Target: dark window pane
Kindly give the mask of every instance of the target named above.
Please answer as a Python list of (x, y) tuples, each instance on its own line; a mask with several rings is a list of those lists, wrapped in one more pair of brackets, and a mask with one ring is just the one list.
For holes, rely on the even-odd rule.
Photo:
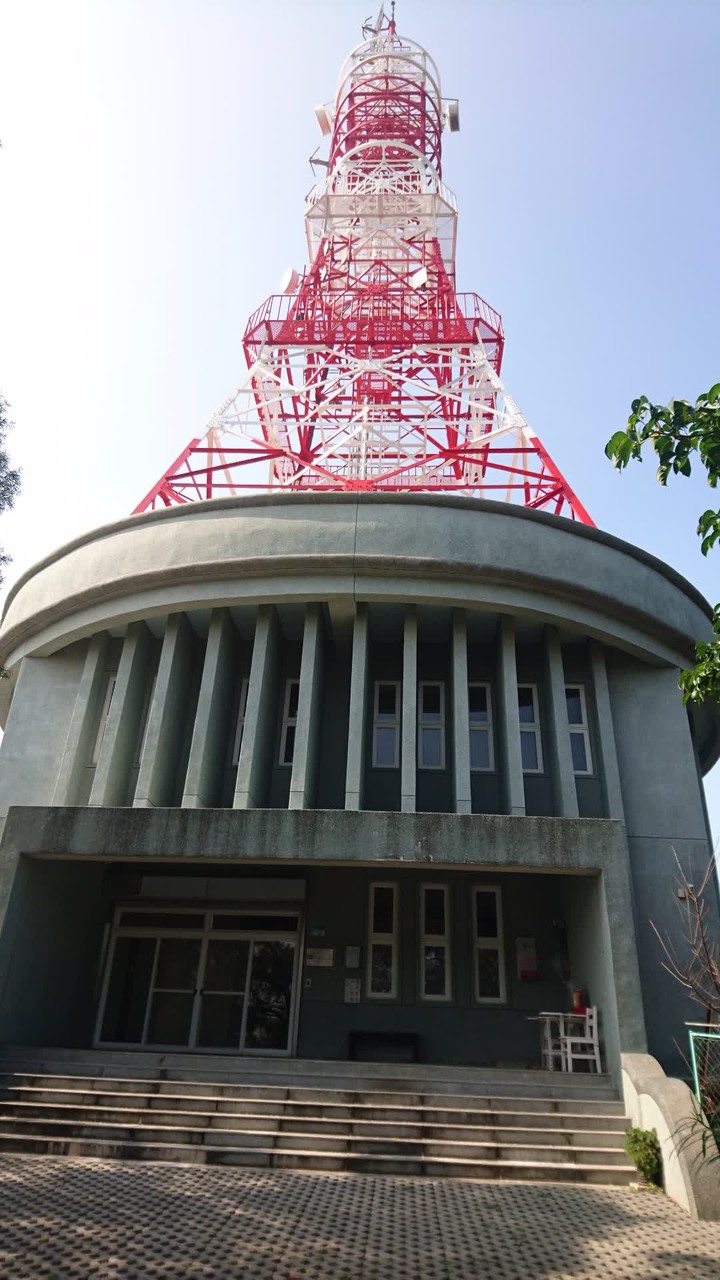
[(480, 938), (493, 938), (498, 936), (497, 903), (496, 893), (489, 891), (478, 891), (475, 896), (476, 900), (476, 936)]
[(388, 767), (392, 768), (397, 766), (396, 746), (398, 729), (385, 726), (377, 726), (375, 730), (375, 753), (374, 762), (376, 767)]
[(299, 681), (292, 681), (289, 686), (288, 703), (288, 709), (287, 714), (288, 718), (293, 719), (297, 717), (299, 693)]
[(424, 995), (429, 996), (444, 996), (446, 992), (446, 948), (442, 946), (425, 946), (424, 951)]
[(581, 696), (579, 688), (566, 688), (565, 692), (566, 696), (567, 711), (569, 723), (573, 725), (579, 725), (583, 724), (583, 713)]
[(285, 738), (282, 764), (292, 764), (294, 752), (295, 730), (295, 726), (287, 724), (285, 732)]
[(490, 735), (488, 729), (470, 729), (470, 769), (490, 769)]
[(394, 930), (394, 889), (389, 886), (380, 886), (373, 889), (373, 909), (372, 934), (392, 934)]
[(195, 993), (179, 992), (160, 992), (156, 991), (152, 998), (151, 1010), (146, 1043), (150, 1044), (188, 1046)]
[(535, 731), (521, 731), (521, 750), (522, 766), (524, 770), (533, 771), (537, 771), (539, 767), (539, 761), (537, 743), (537, 739)]
[(439, 728), (432, 728), (422, 727), (421, 735), (420, 767), (433, 768), (440, 768), (443, 764), (443, 739), (443, 731)]
[(249, 941), (239, 940), (211, 940), (208, 945), (203, 982), (203, 990), (213, 992), (243, 992), (245, 988), (250, 945)]
[(243, 997), (230, 994), (210, 994), (203, 996), (197, 1043), (201, 1048), (238, 1049), (240, 1040), (243, 1008)]
[(393, 948), (388, 944), (373, 944), (371, 950), (371, 971), (370, 988), (372, 994), (390, 994), (392, 990), (392, 970)]
[(486, 687), (477, 685), (470, 685), (468, 691), (470, 719), (482, 722), (488, 720), (488, 692)]
[(281, 1050), (287, 1048), (289, 1028), (289, 1019), (295, 951), (294, 944), (286, 941), (254, 942), (245, 1040), (245, 1047), (250, 1049)]
[(398, 690), (396, 685), (390, 684), (379, 684), (378, 689), (377, 710), (378, 718), (386, 718), (397, 719), (397, 700)]
[(204, 915), (187, 913), (171, 912), (156, 912), (122, 911), (120, 919), (120, 927), (134, 927), (160, 929), (181, 929), (185, 930), (204, 929)]
[(226, 914), (214, 913), (212, 924), (213, 930), (234, 930), (249, 932), (298, 932), (298, 920), (296, 916), (290, 915), (250, 914)]
[(426, 684), (421, 687), (422, 698), (421, 713), (424, 718), (428, 718), (439, 719), (441, 715), (441, 686), (437, 684)]
[(442, 936), (446, 935), (445, 906), (445, 893), (443, 889), (437, 888), (424, 888), (425, 908), (424, 929), (425, 935)]
[(572, 758), (574, 771), (579, 772), (588, 772), (588, 765), (586, 744), (584, 735), (579, 733), (570, 733), (570, 739)]
[(533, 689), (529, 686), (520, 686), (518, 689), (518, 704), (520, 721), (526, 723), (533, 723), (535, 719)]
[(159, 945), (159, 955), (154, 984), (155, 988), (189, 990), (195, 990), (200, 954), (200, 941), (195, 939), (161, 938)]
[(499, 953), (496, 949), (482, 949), (478, 948), (477, 956), (478, 998), (498, 998), (500, 994)]
[(156, 943), (156, 938), (118, 937), (115, 946), (101, 1032), (101, 1040), (141, 1044)]

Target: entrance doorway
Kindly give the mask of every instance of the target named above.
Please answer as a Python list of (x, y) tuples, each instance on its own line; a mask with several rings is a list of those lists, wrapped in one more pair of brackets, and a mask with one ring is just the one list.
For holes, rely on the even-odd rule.
[(297, 1004), (300, 927), (300, 913), (284, 908), (247, 911), (213, 909), (198, 911), (169, 908), (121, 908), (116, 914), (100, 1003), (95, 1044), (258, 1054), (292, 1054)]

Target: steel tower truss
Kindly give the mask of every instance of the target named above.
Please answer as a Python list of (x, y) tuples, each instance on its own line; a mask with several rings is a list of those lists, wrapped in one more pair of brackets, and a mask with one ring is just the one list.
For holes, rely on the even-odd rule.
[(334, 104), (315, 109), (321, 129), (331, 143), (326, 178), (308, 195), (305, 218), (310, 265), (301, 276), (289, 271), (284, 292), (270, 297), (249, 319), (242, 342), (249, 374), (213, 415), (203, 436), (192, 441), (135, 510), (273, 488), (384, 492), (453, 491), (508, 501), (593, 523), (508, 393), (500, 377), (504, 341), (501, 317), (476, 294), (455, 291), (456, 199), (441, 179), (442, 128), (458, 129), (458, 103), (442, 99), (438, 69), (422, 46), (398, 36), (394, 18), (381, 17), (342, 68)]

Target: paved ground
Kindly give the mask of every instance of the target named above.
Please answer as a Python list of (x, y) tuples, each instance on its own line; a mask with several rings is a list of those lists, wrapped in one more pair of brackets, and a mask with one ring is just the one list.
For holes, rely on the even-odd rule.
[(551, 1280), (683, 1278), (720, 1280), (720, 1224), (696, 1224), (662, 1195), (643, 1191), (392, 1178), (68, 1160), (0, 1155), (0, 1276), (5, 1280), (151, 1280), (432, 1280)]

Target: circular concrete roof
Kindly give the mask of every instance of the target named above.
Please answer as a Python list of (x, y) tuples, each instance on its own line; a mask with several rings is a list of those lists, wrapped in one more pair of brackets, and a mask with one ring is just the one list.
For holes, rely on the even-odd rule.
[(45, 655), (103, 628), (121, 628), (130, 621), (170, 612), (254, 602), (348, 599), (419, 602), (510, 613), (530, 621), (549, 622), (618, 646), (652, 661), (682, 666), (692, 660), (695, 640), (711, 637), (710, 606), (687, 581), (656, 558), (608, 534), (561, 518), (502, 503), (440, 495), (311, 494), (286, 493), (225, 499), (150, 512), (98, 528), (59, 549), (22, 576), (9, 593), (0, 630), (0, 651), (9, 667), (28, 654)]

